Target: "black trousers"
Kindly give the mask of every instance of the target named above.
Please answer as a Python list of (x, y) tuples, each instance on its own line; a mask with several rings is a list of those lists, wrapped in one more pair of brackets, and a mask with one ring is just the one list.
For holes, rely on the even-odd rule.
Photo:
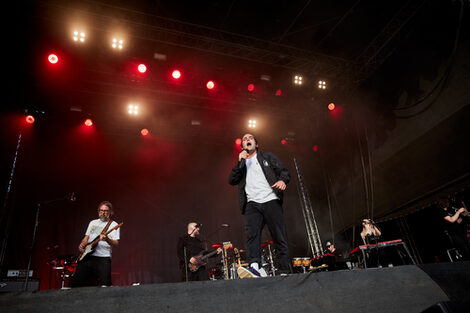
[(264, 203), (247, 202), (245, 212), (245, 224), (247, 240), (246, 245), (248, 260), (250, 264), (256, 262), (261, 264), (261, 237), (264, 226), (267, 225), (274, 242), (274, 246), (279, 263), (279, 268), (281, 272), (291, 272), (289, 251), (287, 241), (287, 235), (285, 219), (283, 213), (282, 207), (279, 200), (274, 200)]
[(70, 287), (97, 286), (111, 286), (111, 257), (105, 257), (87, 256), (77, 267), (77, 268), (70, 280)]
[[(189, 270), (188, 271), (188, 281), (201, 281), (210, 280), (209, 275), (205, 266), (201, 266), (197, 271), (193, 272)], [(186, 276), (185, 278), (186, 273), (183, 266), (182, 270), (181, 268), (182, 276), (182, 281), (186, 281)]]
[(460, 252), (462, 256), (464, 261), (466, 261), (470, 260), (470, 244), (466, 234), (464, 233), (451, 233), (450, 236), (454, 247)]

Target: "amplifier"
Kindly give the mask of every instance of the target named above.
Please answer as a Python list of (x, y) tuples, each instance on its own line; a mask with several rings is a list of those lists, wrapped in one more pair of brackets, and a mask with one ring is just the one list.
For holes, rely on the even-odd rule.
[[(25, 279), (1, 279), (0, 282), (0, 292), (19, 292), (24, 291), (24, 287)], [(39, 279), (30, 279), (29, 278), (27, 291), (35, 291), (39, 290)]]

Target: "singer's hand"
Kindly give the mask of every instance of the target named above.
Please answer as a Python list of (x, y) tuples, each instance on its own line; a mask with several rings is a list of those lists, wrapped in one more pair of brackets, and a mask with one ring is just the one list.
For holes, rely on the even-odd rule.
[(286, 189), (286, 185), (284, 181), (280, 180), (278, 181), (273, 185), (270, 187), (275, 188), (280, 190), (284, 190)]
[(242, 151), (239, 155), (239, 163), (242, 159), (246, 159), (248, 156), (248, 154), (246, 150), (242, 150)]

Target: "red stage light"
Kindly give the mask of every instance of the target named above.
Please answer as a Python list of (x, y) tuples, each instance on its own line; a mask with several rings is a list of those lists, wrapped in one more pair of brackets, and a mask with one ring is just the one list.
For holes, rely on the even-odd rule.
[(86, 119), (84, 123), (85, 126), (89, 127), (93, 125), (93, 123), (91, 119)]
[(52, 64), (56, 64), (58, 62), (58, 58), (57, 55), (53, 54), (50, 54), (48, 57), (48, 61)]
[(277, 89), (275, 95), (277, 96), (281, 96), (282, 92), (281, 88), (280, 90), (279, 88), (278, 91)]
[(241, 146), (242, 140), (241, 138), (237, 138), (235, 141), (235, 144)]
[(282, 145), (284, 145), (288, 142), (284, 139), (282, 139), (281, 142)]
[(255, 87), (254, 84), (250, 83), (248, 86), (248, 88), (247, 88), (249, 92), (255, 91), (254, 90)]
[(139, 64), (138, 67), (138, 71), (141, 73), (145, 73), (147, 70), (147, 68), (145, 64)]
[(25, 119), (28, 124), (33, 124), (35, 120), (33, 116), (31, 115), (27, 115)]
[(332, 111), (335, 109), (335, 104), (334, 103), (330, 103), (328, 106), (328, 108), (331, 112)]
[(174, 70), (172, 73), (172, 77), (175, 79), (179, 79), (181, 76), (181, 72), (178, 70)]
[(144, 136), (147, 136), (149, 134), (149, 130), (145, 128), (141, 130), (141, 134)]
[(312, 149), (314, 152), (317, 152), (319, 148), (318, 145), (314, 145)]
[(212, 81), (208, 81), (206, 85), (206, 87), (210, 90), (211, 90), (215, 87), (215, 83)]

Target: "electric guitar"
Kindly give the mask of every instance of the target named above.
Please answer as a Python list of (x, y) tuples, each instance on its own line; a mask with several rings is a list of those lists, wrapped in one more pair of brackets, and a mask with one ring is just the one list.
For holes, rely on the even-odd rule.
[[(77, 263), (82, 261), (86, 256), (94, 252), (95, 249), (97, 245), (100, 240), (100, 235), (98, 235), (90, 242), (85, 246), (85, 249), (83, 253), (81, 253), (77, 259)], [(111, 229), (104, 233), (106, 236), (113, 231), (119, 228), (124, 224), (122, 222)]]
[[(189, 269), (191, 272), (195, 272), (202, 266), (206, 265), (207, 263), (207, 259), (216, 254), (217, 254), (218, 250), (215, 250), (207, 254), (203, 255), (203, 251), (197, 255), (192, 257), (196, 260), (195, 261), (194, 263), (189, 262), (188, 265)], [(232, 247), (232, 243), (224, 243), (223, 245), (223, 249), (225, 250)]]

